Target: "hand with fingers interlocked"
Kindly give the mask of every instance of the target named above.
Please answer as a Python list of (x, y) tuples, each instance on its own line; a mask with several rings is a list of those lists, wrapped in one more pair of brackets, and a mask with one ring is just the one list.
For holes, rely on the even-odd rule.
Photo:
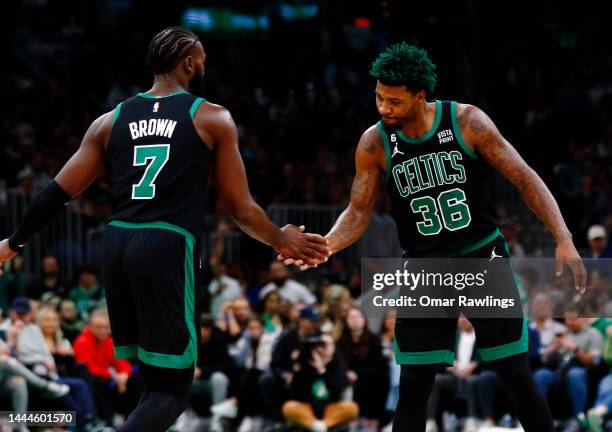
[(282, 261), (286, 266), (294, 265), (303, 271), (307, 270), (311, 268), (316, 268), (320, 264), (327, 262), (329, 258), (333, 253), (329, 248), (329, 241), (323, 237), (322, 238), (326, 240), (326, 245), (328, 249), (327, 255), (319, 257), (318, 259), (312, 260), (307, 262), (294, 256), (280, 253), (277, 257), (277, 261)]
[(284, 236), (284, 244), (274, 247), (279, 253), (277, 259), (283, 262), (287, 265), (293, 264), (297, 266), (302, 270), (315, 267), (322, 263), (326, 262), (328, 258), (332, 253), (329, 248), (328, 241), (322, 236), (318, 234), (304, 233), (305, 229), (303, 225), (299, 227), (289, 224), (281, 229)]

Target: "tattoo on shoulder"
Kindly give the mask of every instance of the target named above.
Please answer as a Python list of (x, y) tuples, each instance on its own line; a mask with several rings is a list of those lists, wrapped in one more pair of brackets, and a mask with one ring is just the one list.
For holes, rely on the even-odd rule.
[(478, 137), (477, 141), (481, 143), (488, 143), (488, 142), (501, 140), (501, 136), (498, 130), (492, 121), (481, 111), (473, 106), (469, 105), (464, 107), (457, 120), (460, 131), (468, 133)]
[(367, 153), (371, 155), (375, 155), (378, 148), (382, 148), (382, 144), (379, 137), (378, 132), (374, 132), (378, 135), (374, 135), (374, 133), (369, 133), (364, 136), (362, 143), (362, 147)]
[(473, 133), (478, 134), (479, 134), (486, 130), (486, 126), (484, 122), (476, 116), (474, 116), (470, 121), (470, 127)]
[(369, 139), (364, 142), (364, 146), (363, 147), (366, 152), (372, 155), (374, 155), (376, 152), (376, 144), (373, 140)]
[(469, 105), (464, 106), (459, 113), (459, 110), (457, 114), (457, 119), (459, 130), (466, 133), (468, 126), (473, 133), (475, 127), (478, 132), (477, 133), (481, 132), (484, 127), (481, 121), (477, 119), (477, 111), (475, 106)]

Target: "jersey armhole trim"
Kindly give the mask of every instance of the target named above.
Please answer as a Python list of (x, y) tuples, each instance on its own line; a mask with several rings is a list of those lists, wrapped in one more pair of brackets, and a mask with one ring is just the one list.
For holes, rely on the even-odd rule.
[(120, 114), (121, 108), (123, 102), (120, 102), (116, 107), (114, 113), (112, 127), (115, 124)]
[(384, 148), (386, 156), (386, 163), (385, 175), (384, 177), (386, 183), (390, 177), (391, 169), (391, 159), (390, 146), (386, 132), (383, 127), (381, 122), (379, 120), (377, 127), (382, 138), (383, 138)]
[(193, 120), (198, 108), (199, 108), (200, 104), (206, 100), (203, 98), (197, 97), (192, 104), (191, 107), (189, 111), (191, 119)]
[(453, 132), (457, 140), (462, 148), (466, 154), (475, 159), (479, 156), (472, 150), (467, 146), (462, 137), (461, 132), (459, 129), (457, 119), (457, 102), (452, 100), (451, 105), (451, 116), (452, 120)]

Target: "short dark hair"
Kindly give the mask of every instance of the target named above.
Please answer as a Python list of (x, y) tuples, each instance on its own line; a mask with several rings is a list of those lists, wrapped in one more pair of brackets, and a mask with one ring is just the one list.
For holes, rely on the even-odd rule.
[(436, 67), (429, 58), (427, 52), (423, 49), (402, 42), (391, 45), (376, 58), (370, 70), (370, 74), (375, 77), (384, 85), (397, 86), (403, 85), (412, 90), (425, 90), (429, 95), (434, 91), (437, 81), (437, 77), (435, 71)]
[(150, 69), (153, 74), (162, 74), (172, 72), (181, 60), (186, 56), (199, 40), (199, 37), (191, 31), (179, 26), (173, 26), (165, 29), (157, 33), (152, 39), (148, 48), (147, 59), (147, 63)]

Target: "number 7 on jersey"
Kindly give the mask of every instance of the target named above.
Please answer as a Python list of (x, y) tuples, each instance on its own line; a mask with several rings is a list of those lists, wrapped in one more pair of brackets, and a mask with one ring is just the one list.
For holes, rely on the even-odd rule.
[(134, 153), (133, 166), (140, 166), (147, 165), (140, 182), (132, 186), (132, 199), (154, 199), (156, 190), (155, 180), (169, 159), (170, 149), (170, 144), (159, 144), (157, 145), (150, 145), (134, 146)]

